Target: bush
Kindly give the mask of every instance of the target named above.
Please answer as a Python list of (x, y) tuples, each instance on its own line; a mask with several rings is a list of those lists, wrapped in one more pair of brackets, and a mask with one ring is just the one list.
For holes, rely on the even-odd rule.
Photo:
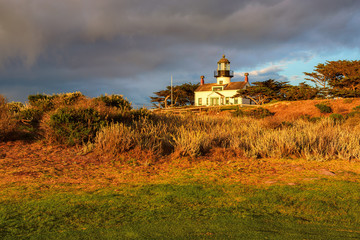
[(318, 122), (323, 118), (319, 117), (312, 117), (312, 116), (308, 114), (305, 114), (299, 117), (301, 118), (298, 118), (304, 120), (314, 123)]
[(16, 130), (17, 121), (14, 117), (13, 112), (10, 111), (7, 102), (6, 98), (1, 95), (0, 96), (0, 140), (3, 140), (10, 139)]
[(152, 115), (150, 111), (145, 108), (141, 108), (141, 109), (132, 110), (131, 113), (133, 120), (138, 120), (149, 117)]
[(351, 98), (347, 98), (343, 100), (343, 103), (348, 104), (353, 102), (353, 99)]
[(340, 114), (332, 113), (334, 114), (332, 114), (328, 117), (336, 123), (343, 123), (345, 120), (344, 116)]
[(238, 109), (234, 112), (234, 116), (242, 117), (246, 116), (258, 119), (261, 119), (269, 116), (273, 116), (274, 114), (267, 109), (259, 107), (260, 108), (257, 108), (249, 110), (242, 110)]
[(351, 112), (346, 115), (346, 119), (353, 118), (358, 118), (360, 115), (360, 105), (355, 107), (354, 107)]
[(48, 124), (53, 132), (56, 141), (70, 145), (80, 144), (84, 142), (92, 141), (94, 139), (97, 132), (106, 123), (104, 119), (99, 112), (91, 108), (83, 109), (61, 108), (51, 115)]
[(241, 110), (238, 108), (237, 107), (236, 111), (235, 111), (231, 114), (236, 117), (244, 117), (245, 116), (245, 112)]
[(10, 102), (12, 103), (8, 103), (8, 107), (10, 111), (14, 113), (18, 113), (22, 110), (23, 110), (25, 106), (24, 105), (23, 103), (19, 102)]
[(309, 122), (316, 123), (322, 120), (322, 118), (320, 117), (311, 117), (309, 120)]
[(349, 113), (345, 116), (348, 118), (352, 118), (359, 117), (360, 116), (360, 112), (356, 111), (354, 111)]
[(317, 107), (320, 111), (322, 113), (332, 113), (332, 111), (331, 107), (326, 104), (320, 103), (318, 104), (316, 104), (315, 107)]
[(249, 112), (249, 116), (251, 116), (251, 117), (259, 119), (274, 115), (274, 113), (270, 112), (268, 109), (262, 108), (261, 107), (259, 108), (254, 109)]
[(308, 121), (311, 119), (311, 115), (307, 114), (304, 114), (300, 116), (299, 119), (305, 120)]
[(44, 112), (52, 110), (54, 108), (54, 104), (53, 102), (54, 96), (52, 96), (44, 94), (38, 94), (34, 95), (29, 95), (28, 98), (30, 105), (37, 108), (41, 111)]
[(67, 106), (71, 106), (75, 104), (79, 101), (86, 98), (85, 97), (81, 92), (75, 92), (73, 93), (65, 93), (49, 95), (43, 94), (29, 95), (28, 98), (31, 107), (38, 109), (42, 112), (47, 112), (55, 109), (61, 107)]
[(97, 101), (101, 101), (105, 103), (106, 105), (107, 106), (119, 108), (125, 110), (130, 110), (131, 108), (131, 103), (126, 99), (124, 99), (122, 95), (117, 95), (113, 94), (115, 95), (101, 95), (100, 97), (96, 98)]
[(79, 101), (81, 99), (85, 98), (85, 96), (80, 92), (76, 92), (72, 93), (67, 93), (55, 95), (55, 98), (59, 98), (61, 103), (61, 104), (66, 105), (72, 105)]
[(34, 95), (29, 95), (28, 98), (29, 102), (31, 105), (35, 105), (40, 102), (44, 100), (47, 100), (52, 98), (52, 97), (46, 94), (38, 94)]
[(40, 110), (32, 108), (27, 108), (19, 112), (19, 119), (24, 121), (25, 122), (29, 123), (33, 125), (38, 124), (42, 117), (42, 114)]
[(355, 112), (359, 112), (360, 110), (360, 105), (353, 108), (354, 113)]
[(239, 110), (239, 107), (237, 105), (231, 106), (232, 105), (228, 105), (226, 106), (221, 106), (220, 111), (236, 110)]

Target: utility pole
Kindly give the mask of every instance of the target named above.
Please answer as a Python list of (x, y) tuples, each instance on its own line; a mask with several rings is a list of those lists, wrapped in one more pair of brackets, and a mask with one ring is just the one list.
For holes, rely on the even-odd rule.
[(173, 107), (173, 78), (171, 74), (171, 107)]

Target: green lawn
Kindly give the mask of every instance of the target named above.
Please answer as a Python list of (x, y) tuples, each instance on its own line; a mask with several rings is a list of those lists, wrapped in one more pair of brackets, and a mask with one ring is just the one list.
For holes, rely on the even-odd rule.
[(18, 189), (20, 195), (24, 193), (23, 197), (14, 197), (5, 193), (1, 194), (0, 215), (0, 239), (7, 239), (353, 239), (360, 239), (360, 184), (339, 180), (333, 181), (324, 179), (311, 184), (305, 184), (292, 186), (282, 185), (261, 188), (237, 184), (228, 185), (174, 184), (123, 185), (116, 188), (107, 188), (91, 192), (59, 191), (30, 189)]

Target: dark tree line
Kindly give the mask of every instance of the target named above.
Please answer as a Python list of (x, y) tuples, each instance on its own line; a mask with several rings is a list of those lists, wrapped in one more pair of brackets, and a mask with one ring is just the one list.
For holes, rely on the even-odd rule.
[[(185, 83), (184, 84), (175, 86), (173, 86), (173, 106), (178, 106), (193, 105), (194, 103), (194, 91), (198, 88), (199, 84)], [(154, 92), (155, 96), (151, 96), (151, 102), (152, 102), (154, 106), (159, 107), (166, 107), (165, 108), (171, 105), (171, 86), (167, 86), (165, 90), (161, 90), (157, 92)]]
[(315, 83), (324, 92), (330, 96), (339, 97), (360, 97), (360, 61), (358, 60), (351, 61), (345, 60), (340, 60), (338, 61), (328, 61), (324, 64), (318, 64), (315, 68), (313, 73), (305, 73), (309, 78), (305, 79), (311, 81)]
[(307, 76), (306, 80), (313, 82), (315, 87), (310, 86), (304, 82), (296, 86), (291, 85), (286, 82), (281, 82), (271, 79), (261, 82), (255, 82), (249, 87), (243, 90), (239, 90), (237, 96), (245, 97), (260, 105), (268, 102), (272, 100), (286, 100), (291, 101), (312, 99), (316, 98), (349, 97), (360, 97), (360, 61), (338, 60), (340, 61), (328, 61), (324, 64), (319, 64), (314, 68), (314, 72), (311, 73), (303, 72)]
[(273, 100), (284, 101), (293, 101), (311, 99), (318, 97), (319, 91), (318, 89), (309, 85), (305, 83), (301, 83), (297, 86), (290, 85), (288, 82), (281, 82), (271, 79), (261, 82), (255, 82), (249, 87), (243, 90), (239, 90), (237, 95), (234, 97), (244, 97), (252, 100), (255, 104), (260, 105), (267, 103)]

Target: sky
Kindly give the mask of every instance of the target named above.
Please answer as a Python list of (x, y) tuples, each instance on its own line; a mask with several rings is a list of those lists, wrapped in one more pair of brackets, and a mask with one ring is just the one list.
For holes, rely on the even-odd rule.
[(215, 82), (213, 74), (221, 57), (224, 53), (231, 63), (231, 69), (235, 71), (235, 76), (231, 81), (243, 81), (245, 72), (250, 73), (250, 82), (272, 79), (279, 81), (287, 81), (295, 85), (304, 81), (304, 72), (312, 72), (315, 66), (328, 60), (359, 60), (360, 20), (360, 1), (354, 0), (167, 0), (0, 0), (0, 94), (6, 96), (9, 101), (27, 101), (27, 95), (41, 93), (51, 94), (80, 91), (87, 96), (94, 97), (104, 94), (122, 94), (135, 106), (151, 106), (149, 96), (169, 85), (172, 75), (175, 85), (189, 82), (198, 84), (201, 74), (205, 76), (205, 83)]

